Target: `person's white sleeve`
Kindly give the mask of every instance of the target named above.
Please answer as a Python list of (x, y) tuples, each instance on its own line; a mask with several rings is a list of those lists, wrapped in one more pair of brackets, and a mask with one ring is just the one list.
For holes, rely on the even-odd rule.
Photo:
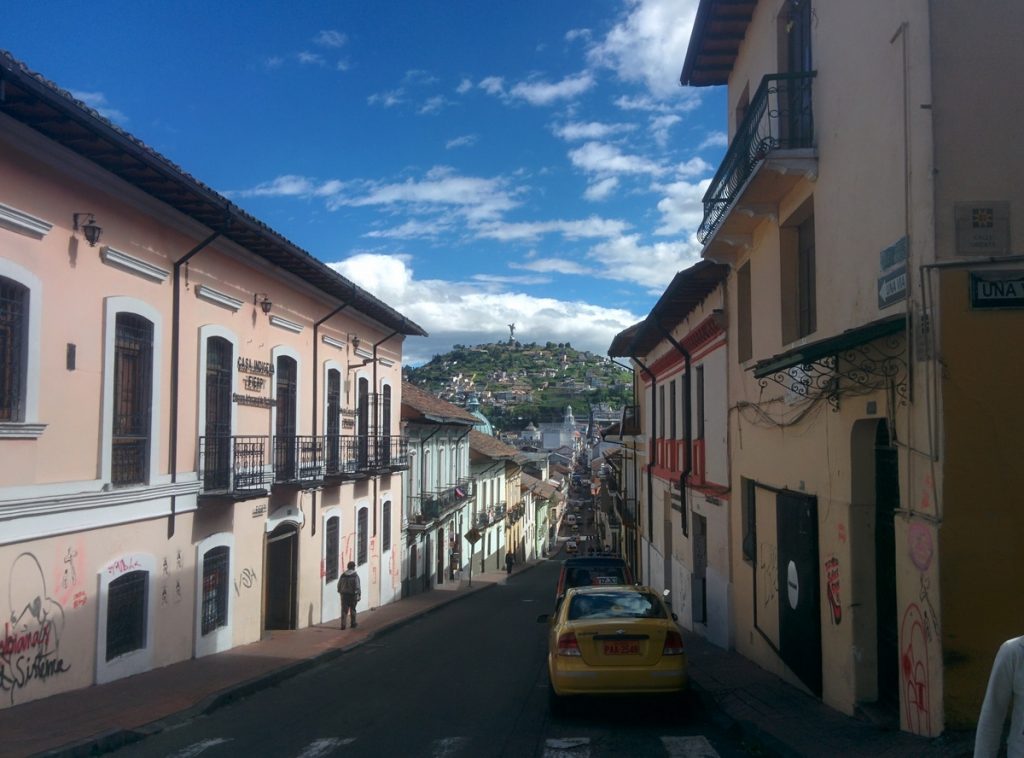
[(974, 758), (996, 758), (999, 751), (1005, 722), (1013, 689), (1013, 658), (1010, 641), (1001, 645), (992, 668), (976, 731)]

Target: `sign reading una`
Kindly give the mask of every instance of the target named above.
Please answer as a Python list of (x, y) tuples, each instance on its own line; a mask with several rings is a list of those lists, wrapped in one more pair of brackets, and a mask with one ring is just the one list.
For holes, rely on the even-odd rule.
[(1013, 308), (1024, 308), (1024, 270), (1009, 271), (971, 272), (970, 276), (971, 296), (971, 308), (978, 309)]

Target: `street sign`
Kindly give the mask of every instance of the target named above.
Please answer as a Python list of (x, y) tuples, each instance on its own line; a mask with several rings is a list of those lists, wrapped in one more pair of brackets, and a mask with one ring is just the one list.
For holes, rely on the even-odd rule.
[(474, 527), (465, 534), (465, 539), (472, 544), (474, 544), (480, 540), (482, 536), (478, 529)]

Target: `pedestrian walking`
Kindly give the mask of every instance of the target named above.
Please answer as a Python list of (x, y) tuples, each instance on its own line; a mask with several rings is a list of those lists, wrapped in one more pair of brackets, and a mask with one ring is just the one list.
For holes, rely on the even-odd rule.
[(506, 570), (509, 575), (512, 573), (512, 567), (514, 563), (514, 557), (512, 552), (508, 551), (506, 554), (505, 559)]
[(1001, 645), (995, 657), (977, 726), (974, 758), (996, 758), (1000, 753), (1007, 713), (1011, 713), (1009, 734), (1005, 754), (1010, 758), (1024, 758), (1024, 636), (1008, 640)]
[(356, 606), (361, 598), (361, 590), (359, 577), (356, 571), (356, 564), (351, 560), (347, 565), (347, 570), (340, 575), (337, 586), (341, 601), (341, 622), (340, 626), (342, 630), (346, 629), (346, 622), (350, 616), (351, 627), (356, 629)]

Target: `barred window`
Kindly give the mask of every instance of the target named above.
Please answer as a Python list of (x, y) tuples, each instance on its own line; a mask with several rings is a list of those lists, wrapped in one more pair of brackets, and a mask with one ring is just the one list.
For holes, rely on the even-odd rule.
[(229, 558), (229, 548), (225, 545), (207, 551), (203, 558), (202, 615), (201, 630), (204, 635), (220, 627), (226, 626), (228, 622), (228, 598), (229, 580), (228, 576)]
[(0, 421), (24, 421), (24, 403), (26, 360), (26, 338), (28, 323), (28, 289), (12, 280), (0, 276)]
[(383, 523), (382, 534), (382, 551), (388, 551), (391, 546), (391, 502), (387, 501), (383, 504), (382, 511), (382, 519)]
[(145, 647), (149, 572), (138, 570), (129, 572), (114, 580), (108, 585), (106, 649), (106, 660), (110, 661), (119, 656)]
[(118, 313), (116, 319), (114, 367), (114, 402), (111, 479), (114, 486), (121, 486), (146, 483), (149, 460), (153, 349), (153, 324), (144, 318), (130, 313)]
[(364, 507), (358, 510), (357, 529), (357, 561), (358, 565), (362, 565), (368, 562), (368, 509)]
[(338, 516), (328, 518), (325, 531), (325, 583), (329, 583), (337, 580), (339, 573), (339, 528), (340, 520)]

